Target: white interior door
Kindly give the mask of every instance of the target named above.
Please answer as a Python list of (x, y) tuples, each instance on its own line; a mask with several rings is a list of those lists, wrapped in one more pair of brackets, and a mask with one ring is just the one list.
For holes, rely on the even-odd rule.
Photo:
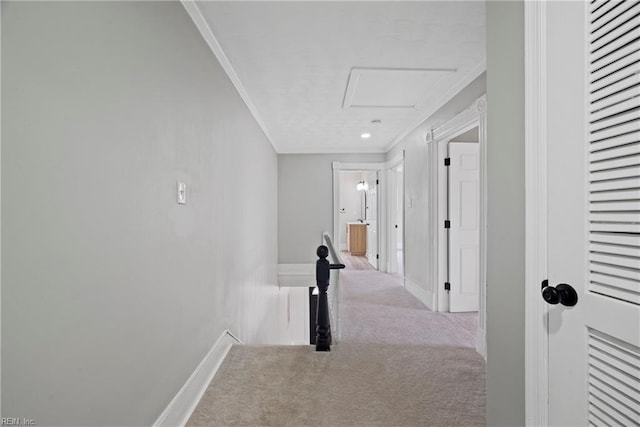
[(398, 270), (397, 246), (399, 228), (398, 225), (399, 220), (397, 207), (398, 201), (398, 186), (399, 186), (397, 169), (390, 169), (386, 175), (388, 182), (388, 204), (389, 220), (388, 259), (389, 266), (388, 272), (392, 274), (396, 273)]
[(449, 147), (449, 217), (450, 221), (449, 240), (449, 276), (450, 290), (449, 294), (450, 302), (450, 312), (477, 311), (479, 304), (480, 267), (479, 222), (479, 143), (458, 143), (450, 142)]
[[(640, 425), (640, 97), (640, 51), (636, 38), (640, 35), (640, 2), (595, 1), (591, 2), (547, 2), (548, 102), (548, 284), (557, 291), (560, 283), (570, 284), (579, 297), (576, 306), (548, 305), (549, 421), (551, 425)], [(548, 298), (555, 293), (548, 289)]]
[(389, 201), (388, 205), (389, 217), (389, 235), (388, 244), (389, 250), (388, 254), (389, 266), (389, 273), (394, 274), (402, 274), (403, 272), (403, 210), (404, 206), (403, 199), (403, 164), (391, 169), (390, 169), (386, 175), (389, 183), (388, 187)]
[(378, 269), (379, 254), (378, 249), (378, 172), (376, 171), (367, 174), (368, 178), (366, 180), (368, 185), (366, 191), (367, 196), (366, 209), (367, 237), (367, 257), (369, 262), (374, 268)]

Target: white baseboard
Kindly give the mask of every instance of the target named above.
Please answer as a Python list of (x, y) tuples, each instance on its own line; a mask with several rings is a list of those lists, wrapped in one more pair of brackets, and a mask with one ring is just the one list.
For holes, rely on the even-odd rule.
[(219, 338), (166, 408), (154, 423), (153, 427), (167, 427), (184, 426), (187, 422), (202, 397), (213, 377), (221, 365), (232, 345), (242, 343), (235, 336), (226, 330)]
[(436, 311), (435, 302), (435, 293), (431, 291), (426, 290), (408, 278), (405, 277), (405, 284), (406, 290), (410, 292), (414, 296), (424, 304), (431, 310)]
[(487, 358), (486, 337), (486, 333), (484, 329), (482, 329), (478, 328), (476, 334), (476, 350), (479, 354), (483, 356), (486, 361)]

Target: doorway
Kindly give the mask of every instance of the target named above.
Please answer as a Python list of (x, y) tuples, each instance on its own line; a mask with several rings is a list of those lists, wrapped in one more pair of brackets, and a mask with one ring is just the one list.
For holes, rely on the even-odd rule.
[(449, 294), (449, 312), (477, 312), (479, 307), (480, 273), (480, 227), (479, 220), (480, 216), (479, 183), (480, 176), (479, 143), (478, 126), (454, 137), (447, 143), (448, 153), (448, 160), (445, 164), (447, 168), (447, 183), (448, 221), (445, 226), (448, 235), (447, 266), (447, 279)]
[[(434, 311), (443, 312), (468, 312), (477, 325), (476, 350), (486, 358), (486, 220), (487, 216), (486, 165), (486, 95), (483, 95), (462, 112), (441, 126), (428, 132), (425, 137), (427, 143), (428, 169), (427, 198), (436, 202), (428, 215), (429, 233), (434, 237), (427, 263), (433, 267), (435, 285), (432, 294)], [(455, 244), (450, 239), (452, 228), (464, 223), (467, 228), (474, 228), (473, 249), (467, 247), (465, 242)], [(471, 183), (464, 179), (457, 179), (457, 191), (450, 195), (449, 180), (453, 161), (459, 169), (476, 169)], [(451, 146), (472, 147), (472, 153), (456, 153), (457, 160), (452, 159), (450, 151)], [(456, 251), (458, 265), (449, 251)], [(461, 201), (472, 207), (461, 206)]]
[(347, 268), (364, 270), (365, 269), (379, 269), (378, 236), (378, 171), (341, 171), (337, 174), (339, 179), (338, 194), (338, 238), (340, 250)]

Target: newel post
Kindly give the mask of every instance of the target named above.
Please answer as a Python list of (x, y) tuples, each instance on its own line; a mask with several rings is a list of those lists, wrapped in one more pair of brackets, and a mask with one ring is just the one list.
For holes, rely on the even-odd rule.
[(316, 263), (316, 281), (319, 292), (318, 299), (316, 323), (316, 351), (330, 351), (331, 338), (329, 312), (327, 292), (329, 284), (330, 268), (330, 264), (327, 259), (329, 250), (326, 246), (322, 245), (317, 248), (317, 255), (319, 258)]

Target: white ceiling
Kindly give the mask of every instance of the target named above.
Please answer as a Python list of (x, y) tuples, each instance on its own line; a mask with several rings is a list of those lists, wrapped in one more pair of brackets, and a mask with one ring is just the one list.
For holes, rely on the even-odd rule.
[[(385, 152), (485, 70), (485, 9), (482, 1), (416, 1), (336, 2), (316, 1), (286, 2), (205, 1), (185, 6), (202, 32), (212, 32), (205, 36), (277, 151), (281, 153), (364, 152)], [(195, 5), (200, 11), (199, 22), (194, 15)], [(359, 135), (371, 132), (371, 138), (364, 140)], [(372, 120), (380, 120), (382, 124), (372, 125)]]

